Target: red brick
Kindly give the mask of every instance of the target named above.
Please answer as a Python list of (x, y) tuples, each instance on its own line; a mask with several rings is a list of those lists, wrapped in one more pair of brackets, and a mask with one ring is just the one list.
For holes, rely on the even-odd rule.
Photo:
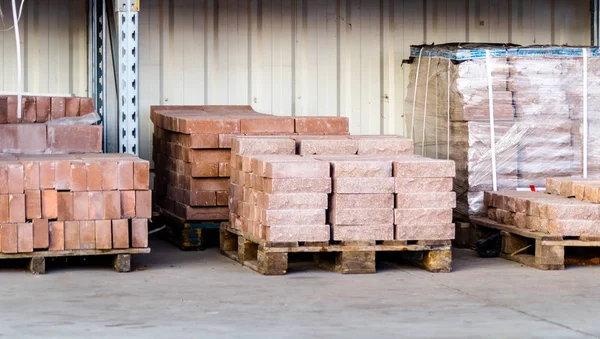
[(128, 227), (129, 229), (128, 220), (126, 219), (119, 219), (115, 220), (112, 220), (112, 244), (115, 249), (129, 248), (129, 232)]
[(264, 182), (264, 191), (267, 193), (331, 193), (332, 189), (332, 180), (329, 178), (291, 178), (289, 179), (266, 179)]
[(120, 198), (121, 196), (119, 191), (103, 191), (104, 207), (104, 219), (117, 219), (121, 218), (121, 203)]
[(235, 134), (219, 134), (218, 137), (218, 148), (228, 148), (228, 149), (232, 148), (233, 142), (233, 136), (234, 138)]
[(292, 155), (296, 153), (296, 141), (288, 137), (262, 137), (235, 137), (233, 142), (232, 153), (240, 155), (276, 154), (285, 154)]
[(103, 192), (97, 191), (89, 192), (89, 219), (94, 220), (99, 220), (104, 219), (104, 201)]
[(73, 220), (89, 220), (89, 192), (73, 192)]
[(49, 250), (54, 251), (61, 251), (65, 249), (65, 226), (63, 221), (56, 221), (52, 222), (49, 222)]
[(8, 175), (8, 166), (6, 165), (0, 164), (0, 194), (5, 194), (9, 193), (8, 182), (9, 182)]
[(68, 117), (75, 117), (79, 115), (80, 105), (80, 98), (78, 97), (69, 97), (65, 99), (65, 116)]
[[(307, 158), (302, 158), (302, 160), (268, 160), (262, 161), (264, 170), (263, 175), (268, 178), (324, 178), (330, 176), (330, 166), (328, 162), (314, 160)], [(255, 174), (262, 175), (260, 174), (255, 171)]]
[(25, 194), (10, 194), (9, 197), (9, 219), (11, 223), (20, 223), (25, 222), (26, 218), (25, 213)]
[(38, 161), (27, 161), (23, 163), (24, 179), (23, 178), (24, 186), (24, 190), (40, 190), (40, 165)]
[(5, 124), (7, 123), (8, 107), (8, 99), (5, 95), (4, 97), (0, 97), (0, 124)]
[(17, 240), (18, 242), (17, 249), (19, 253), (28, 253), (33, 252), (33, 223), (19, 223), (17, 226)]
[(15, 147), (18, 153), (41, 153), (45, 152), (47, 148), (46, 135), (47, 127), (43, 124), (19, 124), (16, 126), (17, 140)]
[(7, 123), (17, 123), (21, 121), (18, 117), (17, 109), (18, 109), (17, 105), (17, 101), (18, 101), (16, 96), (8, 96), (7, 103)]
[(144, 248), (148, 247), (148, 219), (141, 219), (137, 218), (131, 220), (131, 247), (136, 248)]
[[(103, 163), (94, 161), (90, 162), (86, 162), (85, 167), (86, 165), (86, 175), (87, 191), (98, 191), (103, 190), (103, 185), (102, 187), (103, 182), (102, 180), (104, 176), (103, 171)], [(109, 164), (115, 164), (114, 162)]]
[(305, 209), (301, 210), (262, 210), (258, 220), (263, 224), (268, 225), (314, 225), (325, 224), (326, 216), (325, 210), (321, 209)]
[(302, 134), (345, 134), (349, 133), (349, 119), (346, 117), (295, 117), (295, 132)]
[(84, 250), (89, 249), (95, 249), (96, 245), (96, 222), (91, 220), (87, 221), (79, 221), (79, 233), (80, 237), (79, 241), (80, 245), (80, 248)]
[(414, 144), (412, 139), (397, 136), (387, 135), (379, 135), (371, 136), (362, 135), (358, 136), (351, 136), (350, 138), (357, 140), (358, 144), (358, 155), (396, 155), (407, 154), (412, 155), (414, 152)]
[(63, 97), (52, 97), (51, 100), (50, 116), (52, 120), (65, 117), (65, 98)]
[(22, 100), (22, 113), (23, 111), (22, 121), (28, 123), (35, 123), (36, 121), (36, 101), (35, 97), (23, 97)]
[(152, 210), (151, 191), (136, 191), (136, 216), (139, 218), (152, 218)]
[(219, 206), (228, 206), (228, 192), (226, 191), (217, 191), (216, 194), (216, 205)]
[(55, 165), (54, 161), (41, 161), (39, 164), (40, 170), (39, 168), (40, 174), (40, 180), (39, 184), (41, 189), (55, 189)]
[(240, 121), (240, 133), (294, 133), (294, 118), (292, 117), (265, 116), (265, 117), (242, 119)]
[(9, 193), (22, 194), (24, 191), (24, 177), (23, 166), (20, 164), (12, 164), (8, 166), (8, 189)]
[(455, 166), (454, 161), (448, 160), (441, 160), (426, 158), (411, 156), (403, 156), (405, 157), (398, 156), (393, 163), (393, 175), (396, 177), (402, 177), (439, 178), (443, 177), (450, 178), (455, 177)]
[(42, 217), (42, 210), (41, 191), (37, 190), (27, 190), (25, 192), (26, 214), (26, 219), (29, 220), (38, 219)]
[[(444, 209), (440, 208), (413, 208), (409, 209), (398, 209), (394, 210), (395, 217), (393, 222), (397, 225), (413, 225), (436, 224), (446, 224), (452, 222), (452, 209), (448, 208)], [(430, 207), (436, 207), (434, 205)]]
[(3, 223), (7, 223), (10, 221), (9, 204), (9, 195), (5, 194), (1, 194), (3, 195), (0, 195), (0, 224)]
[(61, 221), (73, 220), (74, 211), (73, 198), (73, 192), (57, 192), (58, 204), (57, 203), (58, 214), (57, 219)]
[(71, 162), (71, 191), (77, 192), (80, 191), (87, 191), (87, 178), (86, 163), (78, 161)]
[(110, 220), (95, 220), (95, 249), (112, 249), (112, 228)]
[(456, 208), (456, 192), (431, 192), (429, 193), (416, 193), (396, 194), (396, 208), (422, 208), (426, 207), (435, 208)]
[(103, 127), (96, 125), (87, 126), (81, 125), (74, 126), (56, 125), (47, 125), (47, 145), (50, 152), (57, 153), (83, 153), (87, 152), (92, 153), (98, 153), (102, 152), (102, 141)]
[(179, 145), (186, 147), (197, 149), (204, 149), (219, 148), (219, 141), (218, 134), (193, 134), (189, 135), (181, 134), (177, 134), (176, 141)]
[(375, 208), (386, 208), (390, 209), (394, 208), (394, 194), (341, 194), (333, 193), (330, 198), (330, 209)]
[(119, 173), (119, 167), (117, 162), (108, 161), (102, 163), (102, 190), (114, 190), (118, 189), (119, 179), (118, 181)]
[(134, 190), (134, 166), (132, 161), (118, 161), (118, 190)]
[(82, 97), (80, 100), (79, 110), (79, 114), (78, 115), (82, 116), (90, 113), (95, 112), (95, 108), (94, 101), (92, 98)]
[(133, 173), (134, 171), (133, 178), (133, 189), (138, 190), (145, 190), (149, 189), (149, 162), (144, 160), (138, 160), (133, 163)]
[(79, 221), (64, 221), (64, 242), (65, 250), (76, 250), (80, 249), (80, 230)]
[(230, 171), (230, 166), (229, 162), (221, 162), (219, 163), (218, 164), (218, 176), (221, 177), (229, 177), (231, 172)]
[(128, 218), (135, 217), (136, 213), (136, 191), (120, 191), (121, 215), (122, 218)]
[(453, 185), (453, 178), (404, 178), (396, 177), (395, 180), (395, 193), (414, 193), (437, 192), (447, 192), (452, 191)]
[(36, 122), (40, 123), (41, 122), (46, 122), (49, 120), (50, 116), (51, 101), (49, 97), (37, 97), (36, 100)]
[(49, 246), (49, 223), (47, 219), (33, 219), (33, 245), (34, 249), (47, 249)]
[(57, 160), (55, 163), (55, 190), (71, 190), (71, 160)]
[(1, 227), (1, 233), (2, 253), (18, 253), (18, 235), (17, 224), (2, 224)]
[(179, 126), (174, 126), (178, 132), (189, 134), (204, 133), (239, 133), (240, 129), (240, 123), (238, 119), (227, 118), (223, 117), (195, 117), (176, 120), (179, 124)]

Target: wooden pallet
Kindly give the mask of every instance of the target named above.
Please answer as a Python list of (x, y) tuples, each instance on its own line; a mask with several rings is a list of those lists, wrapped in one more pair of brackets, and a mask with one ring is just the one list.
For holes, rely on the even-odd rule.
[(28, 265), (28, 269), (35, 274), (45, 274), (46, 270), (46, 258), (70, 257), (77, 256), (89, 256), (108, 255), (113, 256), (113, 267), (116, 272), (131, 272), (131, 254), (141, 254), (150, 253), (150, 248), (131, 248), (129, 249), (95, 250), (76, 250), (54, 251), (43, 251), (27, 253), (7, 254), (0, 254), (0, 260), (5, 259), (27, 259)]
[(282, 275), (287, 273), (289, 254), (296, 253), (312, 253), (314, 262), (318, 265), (339, 273), (350, 274), (376, 273), (376, 253), (384, 251), (391, 252), (402, 252), (410, 255), (406, 259), (432, 272), (450, 272), (452, 255), (450, 240), (444, 241), (416, 241), (412, 242), (400, 241), (356, 242), (309, 242), (275, 243), (265, 241), (231, 228), (228, 223), (224, 221), (221, 225), (220, 249), (222, 254), (261, 274), (268, 275)]
[[(500, 232), (502, 238), (501, 257), (510, 260), (532, 267), (543, 270), (561, 270), (565, 268), (565, 264), (588, 264), (595, 263), (599, 261), (598, 257), (587, 257), (584, 252), (590, 252), (591, 248), (595, 247), (600, 249), (600, 237), (565, 237), (558, 235), (553, 235), (525, 230), (509, 225), (500, 224), (490, 219), (473, 217), (470, 221), (476, 229), (477, 238), (485, 237), (492, 232)], [(566, 248), (575, 248), (579, 247), (582, 251), (577, 257), (569, 258), (565, 256), (565, 252)]]
[(175, 245), (182, 250), (202, 250), (209, 247), (218, 245), (219, 230), (221, 221), (187, 221), (176, 216), (165, 210), (161, 210), (154, 218), (155, 225), (166, 225), (165, 232), (163, 232), (164, 238)]

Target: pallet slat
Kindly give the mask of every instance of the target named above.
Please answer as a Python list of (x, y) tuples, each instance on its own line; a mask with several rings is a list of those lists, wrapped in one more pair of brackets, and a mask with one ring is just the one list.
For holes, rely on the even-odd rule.
[[(314, 260), (317, 265), (343, 274), (360, 274), (376, 272), (376, 252), (410, 252), (422, 255), (415, 262), (422, 267), (432, 272), (450, 272), (452, 255), (450, 241), (425, 242), (420, 244), (408, 244), (404, 242), (388, 242), (384, 244), (378, 244), (374, 242), (362, 243), (353, 242), (321, 243), (315, 247), (313, 243), (299, 244), (295, 246), (288, 246), (280, 244), (273, 244), (231, 228), (225, 222), (221, 224), (220, 237), (220, 248), (222, 254), (263, 275), (282, 275), (287, 273), (289, 253), (314, 253)], [(334, 255), (334, 263), (325, 260), (327, 254)]]

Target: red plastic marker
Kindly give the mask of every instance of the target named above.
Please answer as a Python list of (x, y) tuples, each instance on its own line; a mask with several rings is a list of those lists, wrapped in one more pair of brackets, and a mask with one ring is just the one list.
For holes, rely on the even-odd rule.
[(530, 189), (532, 192), (536, 192), (535, 186), (534, 185), (530, 185)]

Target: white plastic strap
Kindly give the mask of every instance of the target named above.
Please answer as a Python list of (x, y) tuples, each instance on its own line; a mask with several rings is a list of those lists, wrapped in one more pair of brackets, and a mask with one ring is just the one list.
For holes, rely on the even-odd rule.
[(586, 48), (582, 48), (583, 56), (583, 178), (587, 178), (588, 174), (588, 56)]
[(417, 67), (415, 80), (413, 102), (412, 114), (411, 123), (410, 138), (414, 140), (414, 128), (415, 120), (416, 104), (417, 94), (419, 75), (420, 70), (421, 58), (423, 50), (423, 47), (421, 47), (419, 54)]
[(421, 146), (422, 144), (421, 151), (423, 157), (425, 154), (425, 150), (426, 124), (427, 110), (428, 94), (429, 80), (430, 74), (431, 58), (428, 58), (428, 66), (426, 76), (425, 98), (423, 113), (423, 124), (422, 133)]
[(488, 89), (489, 109), (490, 131), (490, 136), (492, 168), (492, 180), (493, 192), (498, 190), (497, 184), (497, 180), (496, 153), (495, 133), (494, 114), (493, 94), (492, 79), (492, 64), (490, 56), (490, 51), (486, 49), (486, 66), (488, 82)]
[(450, 80), (451, 60), (448, 60), (447, 81), (447, 158), (449, 161), (450, 157)]
[(436, 65), (435, 76), (436, 81), (435, 86), (435, 158), (438, 159), (438, 96), (439, 68), (440, 61), (438, 58), (438, 61)]

